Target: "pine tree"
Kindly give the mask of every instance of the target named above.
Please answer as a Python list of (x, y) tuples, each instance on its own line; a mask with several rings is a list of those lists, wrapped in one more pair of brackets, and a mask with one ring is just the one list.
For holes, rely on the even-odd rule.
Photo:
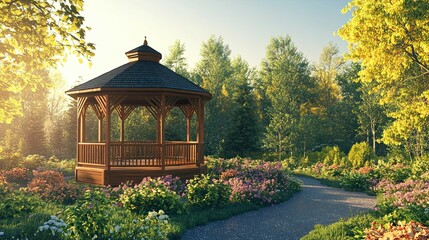
[(259, 140), (260, 130), (258, 118), (256, 114), (257, 108), (254, 95), (251, 87), (249, 83), (249, 80), (251, 72), (246, 62), (240, 58), (232, 60), (233, 74), (231, 79), (235, 84), (235, 89), (233, 93), (233, 97), (234, 109), (231, 115), (231, 122), (227, 131), (223, 147), (223, 157), (232, 157), (238, 155), (244, 157), (248, 157), (257, 151), (260, 144)]

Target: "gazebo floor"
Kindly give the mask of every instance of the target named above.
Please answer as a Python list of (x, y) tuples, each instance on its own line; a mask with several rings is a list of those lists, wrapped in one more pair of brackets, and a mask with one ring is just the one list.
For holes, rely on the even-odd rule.
[(149, 176), (152, 177), (158, 177), (168, 175), (178, 176), (183, 180), (192, 178), (195, 176), (205, 172), (207, 168), (205, 165), (196, 166), (195, 163), (191, 165), (166, 166), (164, 171), (159, 167), (112, 167), (108, 170), (103, 168), (77, 166), (75, 172), (75, 179), (79, 182), (100, 185), (107, 185), (116, 186), (131, 180), (135, 183), (139, 183), (144, 178)]

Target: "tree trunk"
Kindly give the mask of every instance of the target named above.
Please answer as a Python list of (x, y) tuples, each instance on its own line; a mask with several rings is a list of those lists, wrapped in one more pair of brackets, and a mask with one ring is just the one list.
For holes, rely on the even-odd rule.
[(370, 121), (371, 121), (371, 125), (372, 139), (372, 146), (374, 154), (376, 153), (376, 133), (375, 122), (372, 118)]

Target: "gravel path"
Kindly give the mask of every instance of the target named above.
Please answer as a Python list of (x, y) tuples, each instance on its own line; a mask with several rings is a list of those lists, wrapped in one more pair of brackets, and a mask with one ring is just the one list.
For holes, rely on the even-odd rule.
[(283, 239), (298, 239), (312, 230), (315, 224), (321, 224), (326, 225), (337, 221), (341, 218), (346, 218), (359, 212), (365, 211), (374, 207), (376, 203), (375, 197), (367, 195), (363, 193), (347, 192), (341, 189), (324, 186), (317, 180), (305, 177), (299, 177), (304, 183), (302, 190), (287, 201), (280, 204), (268, 207), (234, 216), (226, 220), (211, 222), (206, 225), (191, 229), (185, 233), (182, 239), (187, 240), (229, 240), (270, 239), (274, 240)]

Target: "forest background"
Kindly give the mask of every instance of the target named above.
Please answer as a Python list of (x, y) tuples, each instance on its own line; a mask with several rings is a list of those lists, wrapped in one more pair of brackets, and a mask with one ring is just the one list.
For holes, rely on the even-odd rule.
[[(388, 7), (368, 1), (353, 1), (343, 10), (353, 12), (353, 18), (338, 31), (339, 35), (349, 42), (349, 52), (345, 57), (341, 56), (336, 45), (329, 43), (323, 49), (318, 61), (311, 65), (297, 47), (289, 35), (270, 38), (266, 47), (266, 54), (258, 69), (250, 67), (246, 60), (239, 56), (231, 56), (231, 49), (221, 36), (212, 36), (201, 44), (199, 61), (193, 66), (188, 66), (185, 56), (186, 44), (179, 41), (172, 43), (169, 53), (161, 60), (163, 64), (211, 92), (214, 98), (206, 104), (205, 134), (206, 155), (225, 157), (237, 156), (267, 159), (287, 160), (292, 164), (310, 164), (318, 160), (312, 158), (311, 152), (327, 149), (346, 153), (356, 144), (362, 145), (372, 154), (410, 160), (427, 155), (429, 130), (428, 113), (428, 67), (427, 18), (428, 2), (416, 1), (401, 5)], [(76, 103), (64, 94), (65, 81), (58, 72), (50, 70), (59, 61), (55, 57), (63, 53), (56, 48), (49, 48), (50, 39), (44, 36), (40, 41), (52, 52), (38, 57), (52, 61), (37, 66), (13, 66), (2, 62), (0, 119), (0, 158), (37, 154), (65, 159), (76, 157)], [(70, 15), (71, 21), (65, 23), (75, 38), (64, 34), (62, 46), (74, 46), (76, 53), (90, 58), (93, 54), (94, 45), (85, 42), (85, 28), (79, 9), (64, 8)], [(155, 120), (143, 109), (137, 109), (126, 121), (126, 139), (152, 141), (155, 137)], [(177, 108), (172, 110), (167, 119), (166, 140), (186, 140), (186, 128), (185, 119)], [(89, 139), (95, 140), (97, 123), (95, 115), (90, 110), (88, 119)], [(20, 56), (8, 51), (7, 41), (2, 43), (2, 58), (9, 60)], [(119, 119), (114, 115), (112, 121), (112, 139), (119, 139)], [(2, 24), (19, 24), (18, 20), (10, 17), (2, 20)], [(13, 78), (14, 67), (25, 73)], [(32, 67), (31, 74), (25, 71), (26, 67)], [(25, 84), (16, 84), (23, 79)], [(12, 42), (10, 46), (21, 44)], [(76, 84), (85, 81), (81, 78)]]

